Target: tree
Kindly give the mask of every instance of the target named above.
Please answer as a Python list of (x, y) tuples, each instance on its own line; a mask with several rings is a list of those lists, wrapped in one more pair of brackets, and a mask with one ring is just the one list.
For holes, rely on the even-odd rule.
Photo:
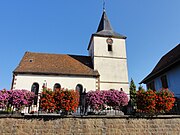
[(130, 88), (130, 97), (132, 105), (136, 105), (136, 86), (132, 78), (131, 77)]
[(140, 85), (138, 88), (138, 90), (144, 90), (143, 86)]

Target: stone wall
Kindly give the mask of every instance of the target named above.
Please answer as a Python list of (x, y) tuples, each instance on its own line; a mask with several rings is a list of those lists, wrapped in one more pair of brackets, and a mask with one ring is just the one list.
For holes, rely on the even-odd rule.
[(138, 118), (140, 119), (134, 118), (115, 118), (111, 117), (113, 118), (69, 118), (47, 119), (35, 119), (13, 118), (0, 118), (0, 129), (1, 135), (85, 135), (139, 135), (180, 135), (180, 118), (158, 118), (148, 119)]

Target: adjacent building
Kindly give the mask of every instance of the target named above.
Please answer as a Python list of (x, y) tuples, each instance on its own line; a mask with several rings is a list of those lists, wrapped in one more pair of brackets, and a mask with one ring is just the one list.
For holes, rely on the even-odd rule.
[(147, 89), (159, 90), (159, 89), (163, 88), (167, 88), (174, 92), (174, 93), (176, 97), (180, 97), (180, 44), (178, 44), (178, 45), (162, 57), (150, 74), (141, 81), (141, 83), (143, 83), (147, 85)]

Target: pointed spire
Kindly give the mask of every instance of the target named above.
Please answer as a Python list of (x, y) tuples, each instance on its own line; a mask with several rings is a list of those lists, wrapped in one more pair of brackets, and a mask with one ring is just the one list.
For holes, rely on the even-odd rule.
[(105, 10), (104, 10), (100, 21), (99, 26), (97, 30), (97, 32), (104, 30), (112, 30), (112, 28), (109, 20), (106, 14)]
[(100, 22), (96, 33), (94, 35), (100, 36), (115, 37), (119, 38), (126, 39), (126, 37), (122, 35), (115, 32), (111, 26), (110, 22), (106, 14), (105, 9), (104, 9)]

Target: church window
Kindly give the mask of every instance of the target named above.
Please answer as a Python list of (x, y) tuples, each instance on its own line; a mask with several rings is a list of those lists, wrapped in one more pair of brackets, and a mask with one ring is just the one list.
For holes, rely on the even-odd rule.
[(79, 104), (81, 107), (82, 104), (81, 100), (82, 101), (83, 88), (84, 87), (80, 84), (79, 83), (76, 87), (76, 89), (79, 93), (80, 97), (79, 98)]
[(54, 87), (54, 91), (57, 89), (61, 89), (61, 85), (59, 83), (55, 83)]
[(167, 76), (165, 75), (161, 76), (162, 89), (163, 88), (168, 88)]
[(33, 59), (29, 59), (30, 64), (32, 61), (33, 63)]
[(31, 88), (31, 92), (34, 92), (36, 96), (35, 95), (34, 101), (34, 105), (37, 105), (38, 98), (39, 88), (39, 84), (37, 83), (33, 83), (32, 87)]
[(76, 87), (76, 90), (80, 93), (78, 94), (82, 94), (83, 90), (83, 86), (80, 84), (79, 83)]
[(113, 41), (111, 38), (108, 38), (106, 41), (108, 45), (108, 51), (112, 51), (112, 47)]
[(108, 51), (112, 51), (112, 45), (108, 44)]

